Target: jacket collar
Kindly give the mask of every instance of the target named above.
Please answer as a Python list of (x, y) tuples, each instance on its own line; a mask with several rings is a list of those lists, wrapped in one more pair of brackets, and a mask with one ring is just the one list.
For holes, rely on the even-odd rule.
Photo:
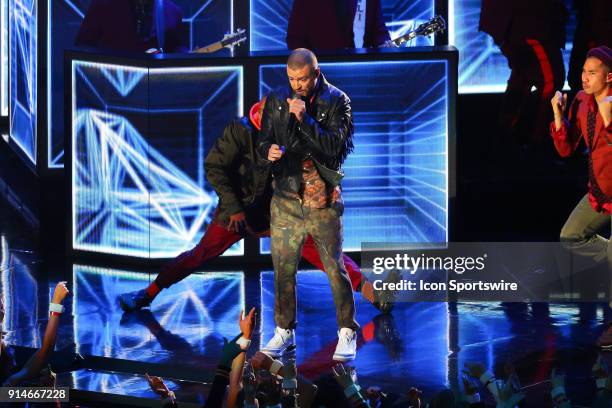
[(319, 98), (321, 95), (323, 90), (329, 87), (329, 84), (324, 76), (322, 72), (320, 72), (316, 87), (310, 100), (311, 105), (313, 103), (315, 99)]

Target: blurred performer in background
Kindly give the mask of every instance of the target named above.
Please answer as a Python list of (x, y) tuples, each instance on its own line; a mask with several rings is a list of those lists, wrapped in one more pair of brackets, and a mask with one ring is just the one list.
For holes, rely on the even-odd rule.
[(565, 43), (565, 27), (567, 19), (567, 10), (562, 0), (509, 0), (505, 1), (483, 0), (482, 5), (479, 30), (489, 34), (507, 58), (511, 73), (505, 93), (500, 120), (502, 128), (522, 144), (530, 141), (541, 142), (546, 134), (546, 130), (551, 118), (550, 110), (548, 104), (556, 89), (561, 89), (565, 80), (565, 70), (561, 51)]
[(383, 16), (380, 0), (294, 0), (288, 26), (286, 41), (289, 49), (306, 48), (314, 50), (379, 47), (396, 47), (391, 41)]
[[(75, 42), (76, 46), (97, 48), (103, 50), (134, 52), (163, 52), (176, 53), (189, 51), (187, 26), (182, 20), (182, 13), (179, 7), (170, 0), (93, 0), (86, 14)], [(158, 29), (163, 26), (163, 30)]]
[(574, 0), (574, 7), (576, 14), (576, 29), (574, 35), (573, 43), (569, 65), (568, 82), (572, 91), (574, 94), (582, 90), (582, 70), (584, 61), (589, 50), (602, 45), (612, 48), (612, 1), (608, 0)]

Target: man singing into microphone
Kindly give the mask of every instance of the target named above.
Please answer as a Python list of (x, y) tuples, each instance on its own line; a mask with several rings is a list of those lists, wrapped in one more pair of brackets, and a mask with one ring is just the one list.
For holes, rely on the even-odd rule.
[(319, 68), (317, 58), (310, 50), (299, 48), (292, 52), (287, 63), (287, 73), (290, 86), (276, 90), (268, 96), (263, 116), (258, 153), (272, 165), (274, 192), (271, 205), (271, 252), (275, 273), (275, 305), (274, 310), (276, 327), (274, 336), (261, 351), (273, 357), (279, 357), (287, 347), (295, 343), (296, 311), (296, 278), (297, 266), (306, 236), (310, 234), (315, 243), (331, 286), (335, 305), (339, 339), (333, 358), (338, 361), (354, 360), (356, 352), (356, 330), (360, 327), (355, 320), (355, 304), (350, 282), (342, 257), (342, 221), (343, 205), (339, 185), (343, 175), (339, 168), (352, 150), (353, 123), (350, 101), (346, 94), (326, 81)]

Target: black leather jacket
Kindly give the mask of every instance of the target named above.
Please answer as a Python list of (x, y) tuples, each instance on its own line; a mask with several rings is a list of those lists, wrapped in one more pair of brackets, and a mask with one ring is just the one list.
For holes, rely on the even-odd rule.
[(289, 107), (286, 98), (291, 98), (293, 93), (289, 86), (275, 90), (268, 96), (265, 107), (257, 150), (260, 158), (266, 161), (270, 145), (275, 144), (285, 147), (285, 152), (279, 161), (272, 163), (272, 171), (275, 181), (275, 193), (289, 192), (299, 193), (302, 181), (302, 163), (305, 158), (312, 158), (321, 176), (330, 188), (338, 186), (343, 176), (340, 169), (343, 162), (353, 148), (352, 140), (354, 129), (350, 101), (346, 94), (326, 81), (322, 73), (319, 78), (312, 102), (307, 101), (307, 111), (301, 123), (297, 123), (293, 129), (289, 131)]
[(269, 220), (271, 192), (271, 182), (269, 166), (263, 166), (257, 158), (255, 151), (258, 139), (259, 133), (253, 124), (246, 117), (231, 122), (225, 129), (223, 135), (218, 139), (210, 150), (205, 160), (205, 168), (207, 180), (215, 190), (219, 197), (219, 202), (214, 221), (223, 225), (227, 225), (230, 216), (240, 212), (245, 212), (250, 226), (256, 231), (264, 230), (269, 228)]

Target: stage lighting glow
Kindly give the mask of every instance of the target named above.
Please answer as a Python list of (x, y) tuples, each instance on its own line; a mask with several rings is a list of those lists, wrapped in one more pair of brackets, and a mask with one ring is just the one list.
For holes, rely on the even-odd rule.
[(37, 28), (38, 12), (36, 0), (9, 0), (10, 56), (11, 75), (10, 80), (10, 138), (23, 152), (32, 163), (36, 165), (37, 147), (37, 96), (36, 92), (37, 86)]
[[(240, 66), (218, 67), (152, 69), (148, 71), (144, 68), (73, 61), (72, 196), (73, 248), (82, 250), (147, 258), (173, 257), (196, 245), (212, 218), (218, 199), (212, 188), (205, 182), (203, 161), (209, 147), (222, 132), (225, 124), (242, 112), (243, 71)], [(238, 255), (243, 254), (242, 241), (225, 254)]]
[[(351, 99), (355, 130), (354, 140), (355, 149), (344, 164), (345, 178), (342, 183), (345, 206), (344, 219), (344, 249), (348, 251), (360, 251), (362, 242), (448, 242), (448, 122), (449, 118), (447, 62), (443, 60), (426, 61), (395, 61), (352, 63), (323, 63), (320, 68), (329, 81), (347, 93)], [(279, 86), (287, 85), (285, 65), (263, 65), (260, 69), (260, 97)], [(265, 239), (260, 246), (264, 254), (270, 246)]]
[(8, 344), (35, 348), (40, 347), (41, 340), (38, 323), (39, 318), (38, 311), (39, 300), (38, 293), (38, 281), (32, 274), (27, 262), (23, 261), (20, 257), (10, 251), (10, 245), (5, 235), (0, 236), (1, 254), (0, 265), (1, 293), (5, 312), (2, 330), (7, 333), (2, 339)]
[(8, 0), (0, 0), (0, 116), (8, 116), (8, 91), (9, 93), (8, 74), (8, 49), (9, 51), (8, 42), (8, 28), (9, 24), (8, 15)]
[[(243, 272), (205, 273), (195, 273), (167, 289), (157, 298), (151, 311), (147, 310), (126, 315), (116, 306), (116, 299), (121, 294), (139, 290), (147, 286), (151, 278), (148, 273), (133, 272), (79, 265), (73, 265), (73, 322), (77, 352), (82, 354), (158, 363), (162, 360), (172, 361), (179, 356), (189, 359), (206, 354), (212, 344), (222, 343), (222, 336), (232, 337), (236, 328), (236, 319), (245, 304), (244, 276)], [(152, 322), (164, 332), (151, 327)]]
[(6, 239), (4, 235), (0, 235), (0, 272), (6, 270), (8, 270), (9, 266), (9, 257), (8, 244)]
[(146, 69), (121, 70), (102, 68), (100, 71), (123, 97), (126, 97), (143, 78), (148, 70)]

